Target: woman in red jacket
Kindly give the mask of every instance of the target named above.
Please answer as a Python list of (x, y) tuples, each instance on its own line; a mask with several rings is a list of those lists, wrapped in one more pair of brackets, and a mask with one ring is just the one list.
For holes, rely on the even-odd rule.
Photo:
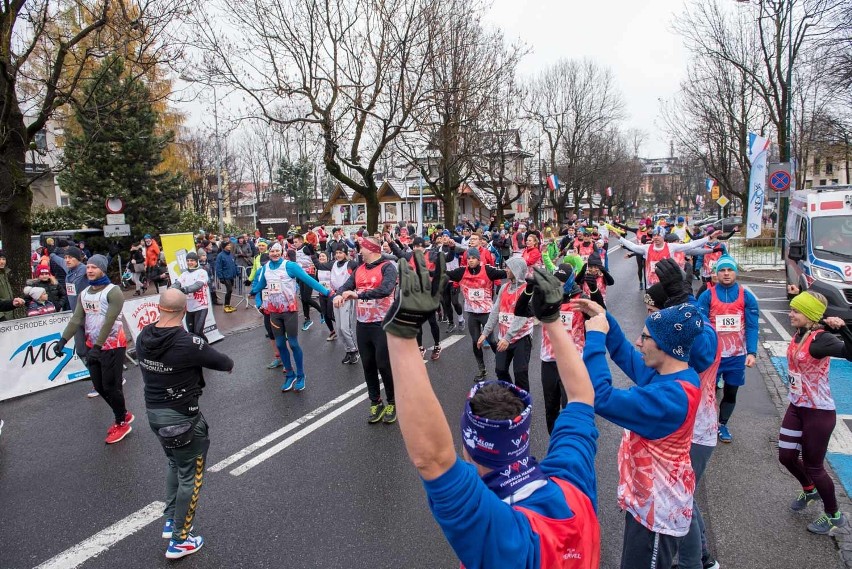
[(530, 233), (528, 233), (526, 237), (526, 247), (522, 252), (522, 257), (527, 264), (528, 270), (527, 276), (531, 276), (534, 266), (543, 267), (542, 254), (540, 248), (540, 241), (537, 235)]

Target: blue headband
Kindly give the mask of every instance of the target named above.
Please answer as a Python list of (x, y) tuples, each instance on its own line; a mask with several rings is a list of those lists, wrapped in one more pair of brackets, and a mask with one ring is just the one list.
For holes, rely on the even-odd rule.
[[(516, 463), (529, 455), (529, 434), (532, 412), (532, 402), (529, 393), (512, 384), (496, 380), (477, 383), (470, 390), (461, 419), (461, 429), (463, 441), (468, 454), (475, 462), (488, 468), (497, 469)], [(497, 420), (484, 418), (473, 413), (470, 406), (470, 400), (481, 387), (495, 383), (501, 385), (514, 392), (523, 401), (524, 409), (520, 415), (512, 419)]]

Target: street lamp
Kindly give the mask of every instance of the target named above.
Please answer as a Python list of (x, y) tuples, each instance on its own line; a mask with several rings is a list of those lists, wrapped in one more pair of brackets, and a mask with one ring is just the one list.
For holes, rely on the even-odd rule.
[(216, 144), (216, 156), (217, 160), (216, 175), (217, 179), (218, 229), (220, 235), (224, 235), (223, 201), (221, 171), (222, 155), (219, 136), (218, 121), (218, 99), (215, 85), (185, 74), (181, 74), (180, 79), (189, 83), (200, 83), (211, 87), (213, 91), (214, 103), (214, 132)]

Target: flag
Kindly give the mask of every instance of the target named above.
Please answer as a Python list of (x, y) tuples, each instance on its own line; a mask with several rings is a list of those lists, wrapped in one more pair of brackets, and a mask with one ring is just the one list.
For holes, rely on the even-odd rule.
[(765, 199), (766, 165), (770, 140), (753, 133), (749, 133), (748, 153), (751, 166), (750, 173), (746, 225), (746, 239), (759, 237), (761, 231), (762, 215)]
[(548, 188), (552, 191), (559, 189), (559, 183), (557, 175), (555, 173), (547, 176), (547, 184)]
[(612, 197), (613, 193), (611, 186), (606, 188), (606, 193), (607, 197)]
[(707, 192), (711, 192), (715, 182), (712, 178), (707, 178), (705, 184), (706, 182), (706, 190)]

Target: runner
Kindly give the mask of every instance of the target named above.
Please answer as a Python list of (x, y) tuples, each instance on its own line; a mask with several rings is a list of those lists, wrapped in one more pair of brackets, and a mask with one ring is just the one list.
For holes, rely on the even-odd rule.
[[(654, 271), (655, 264), (665, 258), (673, 258), (673, 253), (703, 246), (709, 240), (710, 236), (687, 243), (665, 243), (665, 237), (666, 231), (664, 227), (658, 226), (653, 230), (651, 242), (643, 245), (631, 242), (623, 237), (619, 237), (619, 241), (625, 249), (641, 255), (645, 258), (645, 279), (646, 287), (657, 283), (659, 279)], [(717, 235), (719, 232), (712, 235)]]
[[(331, 265), (327, 253), (322, 251), (312, 258), (316, 269), (316, 273), (318, 282), (327, 289), (331, 290), (331, 273), (330, 269)], [(338, 337), (334, 327), (334, 317), (331, 296), (319, 296), (319, 303), (322, 315), (321, 322), (326, 324), (329, 331), (329, 335), (325, 341), (334, 341)], [(322, 269), (320, 265), (328, 268)]]
[[(341, 363), (354, 365), (358, 363), (360, 357), (357, 348), (355, 327), (356, 323), (355, 306), (351, 303), (345, 303), (338, 308), (331, 302), (333, 313), (333, 319), (337, 329), (334, 337), (342, 337), (346, 354)], [(330, 290), (329, 301), (333, 301), (338, 289), (343, 286), (357, 267), (357, 262), (349, 260), (348, 249), (345, 244), (339, 243), (334, 246), (334, 261), (326, 263), (315, 262), (318, 271), (329, 271), (329, 276)]]
[[(606, 313), (606, 324), (598, 330), (587, 329), (584, 359), (596, 391), (595, 413), (625, 429), (619, 452), (619, 468), (618, 503), (626, 513), (621, 565), (622, 569), (670, 568), (682, 538), (687, 534), (691, 523), (694, 480), (689, 454), (695, 417), (701, 393), (699, 375), (687, 364), (694, 339), (702, 334), (703, 322), (699, 311), (689, 304), (670, 307), (647, 316), (643, 330), (636, 343), (640, 351), (631, 346), (615, 319), (598, 305), (588, 300), (575, 300), (575, 305), (594, 318)], [(606, 358), (607, 350), (614, 363), (637, 385), (627, 389), (614, 389)]]
[[(478, 367), (478, 372), (474, 380), (481, 380), (487, 375), (482, 347), (478, 341), (486, 324), (493, 305), (493, 282), (507, 278), (507, 272), (482, 263), (477, 249), (471, 248), (466, 253), (466, 266), (446, 271), (450, 281), (459, 283), (462, 295), (474, 354)], [(496, 354), (496, 343), (491, 343), (491, 349)]]
[(216, 351), (201, 338), (182, 329), (182, 321), (187, 308), (187, 298), (180, 290), (165, 290), (160, 297), (159, 305), (160, 319), (142, 329), (135, 343), (144, 385), (145, 401), (149, 425), (156, 435), (168, 459), (165, 522), (161, 536), (170, 540), (165, 555), (168, 559), (177, 559), (197, 552), (204, 545), (204, 538), (191, 534), (197, 501), (202, 485), (209, 443), (207, 423), (199, 408), (199, 399), (205, 386), (202, 368), (233, 372), (234, 363), (229, 357)]
[[(357, 267), (344, 284), (335, 291), (334, 306), (339, 309), (347, 301), (356, 303), (356, 330), (357, 342), (370, 400), (369, 423), (374, 424), (381, 421), (387, 424), (395, 423), (397, 418), (394, 393), (394, 386), (388, 351), (387, 337), (382, 328), (382, 321), (388, 312), (393, 301), (393, 294), (396, 287), (397, 273), (395, 264), (382, 257), (380, 242), (374, 237), (363, 237), (360, 242), (363, 264)], [(388, 404), (383, 403), (380, 390), (380, 373)]]
[(736, 282), (737, 274), (737, 263), (731, 256), (722, 256), (716, 263), (716, 271), (718, 283), (701, 294), (697, 304), (716, 331), (721, 345), (721, 362), (718, 369), (717, 382), (723, 383), (723, 397), (719, 406), (719, 440), (725, 443), (732, 443), (732, 436), (727, 425), (735, 407), (738, 389), (745, 384), (745, 368), (755, 366), (759, 327), (759, 313), (758, 302), (754, 295)]
[(132, 431), (131, 424), (136, 417), (126, 409), (122, 385), (123, 364), (126, 350), (126, 340), (121, 315), (124, 299), (121, 289), (112, 283), (106, 275), (107, 259), (101, 255), (94, 255), (87, 261), (86, 270), (89, 285), (80, 292), (76, 308), (60, 339), (54, 346), (56, 356), (64, 356), (66, 344), (80, 328), (84, 329), (86, 350), (84, 356), (95, 389), (111, 408), (114, 414), (114, 424), (109, 427), (105, 443), (112, 444), (119, 442)]
[[(276, 242), (269, 250), (269, 260), (258, 275), (252, 287), (252, 294), (260, 294), (260, 309), (269, 313), (272, 330), (282, 360), (285, 377), (281, 390), (286, 392), (292, 389), (299, 392), (305, 389), (305, 375), (303, 361), (303, 353), (298, 341), (298, 318), (296, 298), (298, 293), (298, 283), (301, 282), (324, 295), (328, 295), (329, 291), (304, 272), (298, 263), (282, 260), (283, 247)], [(291, 349), (296, 369), (292, 367), (290, 356)]]
[(563, 334), (558, 312), (562, 293), (560, 282), (540, 269), (535, 272), (536, 286), (531, 304), (535, 315), (554, 333), (554, 351), (569, 400), (553, 431), (549, 453), (540, 464), (530, 454), (531, 397), (514, 385), (494, 381), (479, 383), (471, 389), (462, 418), (463, 458), (456, 456), (451, 431), (412, 338), (425, 319), (440, 304), (437, 295), (441, 266), (430, 282), (423, 258), (417, 253), (417, 269), (413, 272), (406, 263), (400, 263), (400, 293), (385, 322), (393, 368), (400, 380), (399, 395), (402, 433), (408, 453), (423, 480), (431, 512), (463, 566), (474, 568), (539, 567), (598, 568), (600, 560), (600, 531), (595, 512), (596, 492), (594, 462), (597, 434), (593, 413), (594, 396), (585, 367), (567, 335)]
[(606, 303), (605, 305), (607, 287), (614, 285), (614, 280), (602, 263), (601, 258), (597, 252), (593, 252), (588, 258), (587, 262), (578, 273), (576, 278), (581, 285), (583, 291), (586, 296), (603, 307), (606, 311)]
[[(292, 248), (295, 252), (295, 261), (303, 270), (308, 275), (313, 276), (316, 270), (313, 264), (312, 256), (316, 253), (312, 245), (305, 243), (302, 235), (297, 234), (292, 237)], [(310, 285), (301, 280), (298, 284), (304, 318), (304, 322), (302, 326), (302, 331), (306, 331), (314, 324), (310, 317), (310, 308), (313, 306), (323, 319), (321, 306), (312, 297), (312, 290)]]
[[(406, 250), (402, 250), (395, 241), (389, 240), (388, 241), (393, 253), (397, 258), (406, 260), (413, 269), (414, 263), (414, 252), (421, 251), (424, 255), (428, 267), (430, 271), (434, 270), (437, 260), (441, 255), (440, 251), (431, 249), (427, 251), (425, 248), (425, 242), (422, 237), (418, 236), (411, 241), (411, 247)], [(430, 359), (435, 360), (439, 359), (441, 351), (440, 340), (440, 331), (437, 319), (436, 313), (431, 313), (427, 320), (434, 343), (431, 349)], [(418, 331), (417, 340), (421, 355), (421, 357), (425, 357), (426, 348), (423, 345), (423, 333), (422, 328)], [(470, 237), (471, 243), (477, 242), (479, 236), (475, 234)], [(475, 255), (479, 253), (479, 249), (473, 249)]]
[(191, 252), (186, 254), (187, 270), (181, 273), (173, 286), (186, 295), (186, 307), (187, 311), (185, 316), (186, 326), (188, 331), (201, 337), (206, 341), (208, 340), (204, 333), (205, 323), (208, 312), (209, 301), (208, 296), (208, 275), (203, 269), (199, 268), (198, 257), (197, 253)]
[[(823, 466), (829, 442), (836, 423), (836, 406), (831, 393), (829, 377), (830, 357), (841, 357), (852, 361), (852, 333), (840, 317), (823, 317), (828, 303), (823, 295), (810, 291), (802, 292), (794, 285), (788, 285), (788, 293), (796, 295), (790, 302), (790, 323), (797, 329), (787, 351), (790, 403), (782, 421), (779, 438), (779, 460), (803, 487), (790, 506), (793, 511), (801, 511), (817, 499), (822, 500), (825, 513), (806, 527), (810, 532), (827, 536), (847, 524), (847, 517), (838, 508), (833, 481)], [(825, 333), (826, 326), (839, 332), (842, 340), (830, 333)]]
[[(621, 223), (613, 222), (613, 226), (623, 230), (635, 233), (636, 237), (636, 244), (645, 245), (649, 243), (651, 239), (649, 230), (646, 224), (645, 220), (640, 220), (637, 228), (633, 228)], [(645, 290), (646, 286), (645, 277), (645, 256), (631, 251), (625, 255), (625, 258), (634, 257), (637, 263), (637, 275), (639, 283), (639, 291)]]
[[(525, 289), (526, 264), (521, 257), (513, 257), (506, 261), (507, 282), (502, 285), (477, 343), (480, 348), (487, 339), (493, 346), (496, 342), (495, 366), (497, 378), (508, 383), (513, 383), (508, 369), (513, 363), (514, 383), (523, 390), (529, 392), (528, 366), (531, 354), (533, 319), (515, 315), (514, 308)], [(492, 332), (496, 332), (495, 338), (488, 339)]]
[[(549, 328), (543, 326), (540, 351), (541, 367), (540, 374), (544, 400), (547, 431), (552, 434), (556, 420), (567, 404), (567, 397), (559, 371)], [(571, 300), (579, 298), (587, 298), (575, 280), (573, 268), (570, 264), (564, 263), (559, 266), (554, 275), (562, 284), (562, 302), (559, 308), (559, 321), (562, 325), (562, 329), (571, 337), (578, 353), (582, 357), (583, 349), (585, 345), (585, 323), (587, 319), (583, 313), (571, 306)], [(516, 306), (515, 314), (531, 316), (528, 305), (531, 295), (524, 294)]]

